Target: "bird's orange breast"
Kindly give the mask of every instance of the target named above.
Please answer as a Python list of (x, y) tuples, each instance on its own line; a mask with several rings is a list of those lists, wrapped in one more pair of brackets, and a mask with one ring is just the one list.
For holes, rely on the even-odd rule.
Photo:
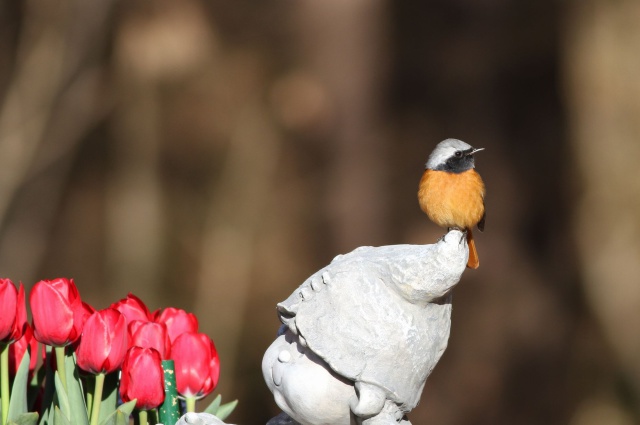
[(469, 229), (476, 225), (484, 215), (484, 204), (485, 186), (479, 174), (473, 169), (460, 173), (453, 173), (426, 169), (420, 181), (418, 195), (420, 206), (433, 222), (442, 227), (458, 227), (464, 229)]

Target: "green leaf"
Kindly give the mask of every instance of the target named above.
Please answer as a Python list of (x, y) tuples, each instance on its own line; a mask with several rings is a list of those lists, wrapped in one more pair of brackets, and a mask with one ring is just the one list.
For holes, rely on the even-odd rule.
[(54, 370), (51, 366), (53, 359), (53, 351), (51, 346), (45, 346), (46, 356), (43, 367), (40, 369), (45, 369), (44, 386), (44, 391), (42, 403), (42, 413), (40, 423), (40, 425), (52, 425), (54, 420), (53, 415), (53, 403), (55, 396), (55, 381)]
[(118, 398), (118, 392), (119, 372), (114, 372), (106, 375), (103, 389), (103, 393), (99, 416), (98, 423), (102, 423), (106, 418), (113, 414), (116, 410)]
[(121, 411), (120, 410), (116, 410), (116, 416), (115, 425), (129, 425), (129, 418), (130, 414), (126, 415)]
[(56, 406), (51, 405), (49, 410), (46, 411), (42, 413), (42, 416), (40, 421), (40, 425), (46, 424), (47, 425), (52, 425), (54, 422), (54, 407)]
[(209, 413), (215, 415), (221, 403), (221, 395), (219, 394), (209, 405), (205, 410), (204, 412)]
[(128, 421), (130, 416), (134, 409), (137, 400), (135, 399), (121, 405), (115, 410), (110, 413), (107, 417), (100, 421), (100, 425), (120, 425), (119, 418), (121, 417), (126, 419), (125, 425), (128, 425)]
[(30, 356), (27, 350), (24, 355), (16, 373), (15, 379), (12, 388), (8, 411), (8, 420), (12, 420), (16, 419), (21, 415), (28, 412), (27, 397), (27, 391), (29, 368)]
[(116, 419), (118, 412), (117, 410), (116, 410), (112, 412), (105, 418), (100, 422), (100, 425), (115, 425), (116, 423)]
[[(56, 406), (54, 408), (54, 425), (71, 425), (71, 424), (65, 414), (61, 412), (61, 409)], [(57, 378), (57, 373), (56, 376)]]
[(86, 404), (87, 411), (89, 415), (91, 414), (93, 405), (94, 399), (96, 380), (97, 377), (88, 377), (82, 380), (83, 388), (83, 393)]
[(78, 370), (73, 353), (65, 355), (65, 364), (67, 387), (67, 393), (70, 409), (68, 418), (73, 420), (73, 425), (89, 425), (89, 421), (81, 382)]
[(20, 415), (8, 421), (8, 425), (36, 425), (38, 422), (38, 413), (34, 412), (28, 412)]
[(134, 399), (126, 403), (124, 403), (118, 407), (117, 411), (121, 412), (126, 415), (130, 416), (135, 408), (136, 402), (137, 404), (137, 399)]
[(57, 410), (61, 411), (67, 419), (71, 417), (71, 410), (68, 397), (61, 380), (57, 370), (55, 373), (55, 379), (56, 395), (58, 402), (59, 407), (55, 405), (54, 418), (54, 424), (57, 425), (57, 421), (56, 416)]
[(118, 412), (119, 411), (113, 411), (105, 418), (98, 424), (103, 425), (115, 425), (116, 421), (116, 416)]
[(28, 386), (27, 390), (28, 410), (30, 411), (35, 410), (34, 406), (39, 396), (44, 385), (44, 381), (46, 374), (46, 367), (43, 366), (38, 368), (31, 381)]
[[(43, 365), (42, 367), (37, 368), (36, 374), (35, 372), (32, 378), (28, 385), (27, 391), (27, 395), (28, 411), (32, 411), (35, 410), (34, 406), (36, 401), (40, 394), (42, 390), (47, 368)], [(40, 343), (36, 343), (35, 350), (32, 351), (30, 345), (27, 350), (30, 354), (30, 356), (37, 356), (41, 353), (40, 348)]]
[(234, 401), (221, 405), (217, 410), (215, 414), (219, 419), (224, 421), (233, 411), (237, 405), (238, 404), (238, 400), (234, 400)]

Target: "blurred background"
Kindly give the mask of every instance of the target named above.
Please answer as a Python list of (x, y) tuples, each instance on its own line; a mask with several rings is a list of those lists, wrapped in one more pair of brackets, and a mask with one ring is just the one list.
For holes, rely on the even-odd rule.
[(101, 309), (133, 292), (153, 310), (171, 305), (194, 312), (221, 352), (222, 372), (218, 391), (226, 401), (241, 400), (231, 422), (262, 425), (279, 411), (262, 378), (259, 362), (279, 327), (274, 305), (335, 256), (363, 245), (435, 242), (443, 233), (420, 210), (415, 196), (427, 156), (438, 142), (450, 136), (487, 149), (477, 156), (477, 167), (488, 187), (486, 232), (475, 236), (482, 267), (466, 271), (454, 292), (454, 314), (449, 348), (427, 382), (421, 403), (409, 416), (414, 424), (518, 424), (623, 425), (640, 423), (640, 25), (640, 2), (632, 0), (483, 0), (436, 0), (424, 2), (368, 0), (279, 1), (163, 0), (4, 0), (0, 2), (0, 274), (29, 287), (42, 278), (73, 277), (84, 300)]

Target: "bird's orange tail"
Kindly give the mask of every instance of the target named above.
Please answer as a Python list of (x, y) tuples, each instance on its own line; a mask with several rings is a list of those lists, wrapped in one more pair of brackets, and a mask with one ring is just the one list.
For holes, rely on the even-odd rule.
[(466, 229), (467, 233), (466, 238), (467, 238), (467, 242), (469, 249), (469, 256), (467, 264), (467, 267), (475, 269), (479, 268), (479, 260), (471, 228)]

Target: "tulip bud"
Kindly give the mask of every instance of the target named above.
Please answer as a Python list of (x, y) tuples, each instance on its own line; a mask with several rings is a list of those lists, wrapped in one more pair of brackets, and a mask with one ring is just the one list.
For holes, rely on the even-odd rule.
[(198, 332), (198, 319), (194, 314), (185, 312), (185, 310), (169, 307), (161, 311), (156, 313), (154, 319), (156, 322), (163, 323), (166, 325), (171, 343), (173, 343), (178, 336), (185, 332)]
[(18, 290), (11, 280), (2, 278), (0, 281), (0, 305), (2, 308), (0, 311), (0, 343), (10, 344), (22, 337), (26, 329), (27, 319), (26, 315), (25, 294), (23, 285), (21, 282)]
[(33, 320), (34, 336), (39, 342), (56, 347), (62, 347), (74, 342), (80, 337), (82, 330), (84, 310), (78, 291), (72, 279), (59, 278), (52, 280), (43, 280), (35, 284), (30, 293), (30, 302)]
[(205, 396), (212, 392), (217, 385), (220, 371), (220, 366), (218, 354), (213, 342), (206, 334), (190, 332), (185, 332), (176, 338), (172, 345), (171, 354), (171, 358), (174, 360), (178, 393), (185, 397), (191, 397), (200, 398)]
[(158, 351), (152, 348), (132, 347), (127, 351), (122, 367), (122, 372), (120, 384), (120, 394), (123, 401), (127, 402), (136, 398), (136, 408), (142, 410), (149, 410), (157, 407), (164, 401), (164, 378), (160, 355)]
[(128, 329), (130, 347), (135, 346), (156, 349), (160, 354), (163, 360), (169, 359), (171, 344), (166, 327), (163, 323), (147, 322), (135, 320), (130, 323)]
[(126, 321), (124, 315), (112, 308), (108, 308), (96, 312), (89, 316), (84, 325), (83, 332), (76, 353), (78, 367), (85, 371), (95, 374), (112, 372), (119, 368), (123, 361), (127, 348), (127, 342)]
[(140, 299), (133, 294), (129, 293), (126, 298), (112, 304), (110, 307), (120, 311), (126, 318), (127, 325), (135, 320), (148, 321), (152, 321), (153, 317), (148, 308)]

